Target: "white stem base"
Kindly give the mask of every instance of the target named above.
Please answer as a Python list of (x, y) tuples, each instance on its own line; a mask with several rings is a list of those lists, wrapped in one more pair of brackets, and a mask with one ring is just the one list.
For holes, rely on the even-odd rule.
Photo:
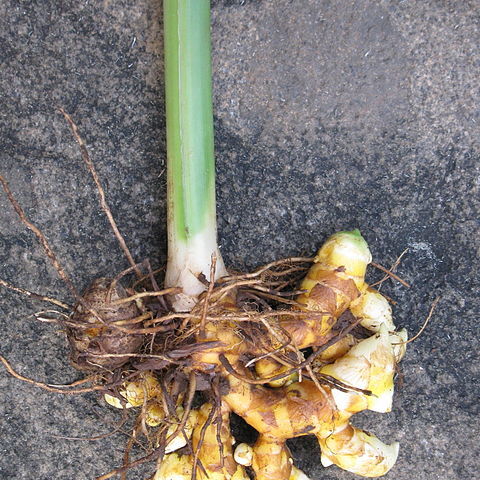
[(215, 280), (227, 275), (227, 272), (216, 242), (216, 232), (210, 233), (199, 234), (189, 239), (186, 243), (179, 241), (170, 242), (166, 275), (165, 280), (165, 287), (181, 287), (184, 292), (174, 295), (169, 299), (175, 312), (188, 312), (194, 307), (198, 300), (199, 295), (204, 292), (207, 288), (204, 282), (200, 281), (199, 278), (202, 273), (207, 282), (210, 280), (210, 272), (213, 253), (216, 257)]

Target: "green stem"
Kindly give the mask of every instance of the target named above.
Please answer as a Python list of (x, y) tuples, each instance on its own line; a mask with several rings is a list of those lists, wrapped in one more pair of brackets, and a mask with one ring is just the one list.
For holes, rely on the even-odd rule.
[(224, 274), (224, 267), (218, 252), (216, 236), (215, 175), (213, 129), (210, 33), (210, 0), (164, 0), (165, 81), (166, 90), (167, 146), (168, 243), (169, 255), (166, 279), (167, 286), (181, 286), (186, 294), (194, 299), (203, 290), (196, 277), (202, 273), (208, 278), (212, 253), (217, 255), (217, 277)]
[(164, 0), (166, 103), (169, 204), (173, 218), (172, 223), (179, 238), (185, 240), (202, 230), (215, 210), (213, 125), (211, 75), (210, 28), (210, 15), (209, 0)]

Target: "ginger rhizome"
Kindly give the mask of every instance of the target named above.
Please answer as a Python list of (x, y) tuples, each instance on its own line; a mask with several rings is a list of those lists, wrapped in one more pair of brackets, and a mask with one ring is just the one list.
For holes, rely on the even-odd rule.
[[(104, 480), (149, 460), (156, 460), (158, 467), (153, 480), (213, 479), (218, 480), (301, 480), (307, 478), (295, 465), (285, 441), (298, 436), (314, 435), (318, 441), (323, 466), (336, 465), (358, 475), (376, 477), (386, 474), (397, 460), (398, 444), (386, 445), (374, 436), (355, 427), (351, 422), (353, 414), (366, 410), (386, 413), (391, 411), (395, 371), (406, 350), (407, 335), (405, 330), (396, 331), (388, 301), (365, 282), (366, 269), (371, 257), (367, 244), (358, 231), (336, 233), (325, 242), (307, 270), (302, 266), (310, 259), (300, 258), (274, 262), (251, 273), (225, 276), (217, 280), (212, 267), (210, 282), (202, 278), (206, 289), (191, 312), (173, 312), (165, 294), (175, 294), (175, 289), (160, 290), (150, 269), (136, 281), (134, 288), (124, 289), (119, 283), (132, 267), (112, 280), (99, 278), (79, 297), (68, 320), (62, 320), (70, 343), (72, 364), (78, 369), (89, 372), (92, 386), (68, 390), (41, 384), (16, 374), (5, 359), (0, 359), (13, 375), (43, 388), (67, 393), (103, 390), (105, 401), (114, 407), (138, 413), (131, 439), (146, 438), (148, 455), (133, 461), (128, 460), (133, 442), (129, 442), (123, 466), (99, 478)], [(252, 445), (236, 442), (230, 427), (231, 414), (236, 414), (259, 433)], [(42, 233), (30, 223), (12, 195), (5, 180), (1, 177), (3, 187), (22, 220), (38, 237), (61, 276), (65, 275)]]
[[(160, 463), (154, 480), (205, 478), (224, 480), (249, 478), (245, 466), (256, 480), (287, 480), (303, 475), (295, 468), (286, 441), (297, 436), (315, 435), (321, 450), (321, 461), (324, 466), (335, 465), (362, 476), (373, 477), (384, 475), (395, 464), (399, 444), (386, 445), (372, 435), (354, 427), (350, 421), (354, 414), (367, 409), (379, 412), (389, 412), (392, 406), (393, 380), (397, 364), (403, 355), (407, 332), (403, 330), (396, 333), (388, 301), (365, 283), (366, 268), (371, 259), (367, 245), (358, 231), (336, 233), (322, 246), (300, 285), (301, 292), (290, 307), (274, 309), (263, 302), (254, 303), (251, 299), (262, 292), (269, 281), (265, 275), (260, 284), (249, 283), (249, 290), (241, 285), (247, 283), (248, 275), (224, 278), (199, 303), (185, 319), (176, 334), (179, 339), (175, 348), (164, 346), (169, 334), (157, 333), (152, 352), (167, 358), (176, 356), (171, 351), (184, 352), (183, 364), (167, 365), (144, 373), (117, 389), (117, 396), (105, 396), (109, 404), (123, 408), (138, 407), (143, 409), (142, 416), (166, 454)], [(236, 445), (229, 426), (231, 412), (238, 415), (260, 434), (253, 445)], [(206, 403), (194, 409), (181, 391), (187, 389), (187, 379), (195, 379), (195, 388)], [(175, 429), (181, 440), (174, 443), (170, 438)], [(169, 408), (175, 410), (173, 417), (167, 413)], [(163, 322), (160, 317), (154, 324)]]

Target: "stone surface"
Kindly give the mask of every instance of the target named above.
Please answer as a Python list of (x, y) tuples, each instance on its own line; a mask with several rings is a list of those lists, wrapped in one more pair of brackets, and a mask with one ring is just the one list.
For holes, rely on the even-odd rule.
[[(479, 123), (479, 18), (477, 1), (305, 0), (217, 0), (212, 5), (220, 244), (228, 265), (248, 269), (275, 258), (312, 251), (335, 230), (359, 227), (370, 244), (375, 260), (388, 266), (408, 247), (398, 271), (412, 286), (410, 290), (389, 281), (382, 290), (398, 302), (395, 308), (396, 322), (414, 332), (420, 328), (435, 297), (441, 298), (430, 327), (410, 348), (402, 365), (402, 385), (397, 389), (393, 413), (363, 415), (356, 421), (386, 441), (400, 440), (400, 456), (388, 479), (459, 480), (476, 478), (478, 459), (478, 345)], [(135, 257), (161, 265), (165, 258), (165, 155), (161, 13), (160, 0), (61, 1), (5, 0), (0, 5), (0, 136), (0, 169), (28, 214), (47, 235), (56, 253), (80, 289), (95, 277), (117, 273), (127, 265), (100, 210), (96, 194), (68, 128), (56, 108), (61, 105), (76, 119), (105, 185), (112, 209)], [(0, 371), (0, 479), (91, 479), (120, 464), (125, 437), (117, 434), (102, 441), (68, 440), (60, 437), (89, 437), (112, 430), (119, 417), (93, 395), (59, 397), (14, 380)], [(65, 340), (53, 325), (35, 322), (30, 315), (50, 307), (2, 289), (0, 310), (4, 332), (0, 349), (23, 374), (52, 383), (70, 382), (79, 377), (67, 364)], [(2, 193), (0, 197), (0, 277), (20, 287), (72, 301), (32, 235), (20, 224)], [(314, 479), (354, 479), (350, 473), (319, 466), (319, 451), (313, 439), (301, 439), (290, 444), (299, 464)], [(131, 479), (147, 479), (148, 468), (130, 474)]]

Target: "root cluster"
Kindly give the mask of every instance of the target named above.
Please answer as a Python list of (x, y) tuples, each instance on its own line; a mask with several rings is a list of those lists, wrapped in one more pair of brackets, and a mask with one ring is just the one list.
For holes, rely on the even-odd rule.
[[(292, 258), (270, 263), (250, 274), (234, 273), (215, 282), (204, 279), (206, 291), (192, 312), (171, 312), (169, 300), (176, 289), (161, 290), (151, 270), (130, 289), (119, 286), (130, 269), (113, 280), (98, 279), (89, 287), (67, 320), (63, 320), (71, 347), (71, 361), (75, 367), (90, 374), (91, 389), (100, 390), (108, 404), (136, 414), (135, 426), (126, 448), (123, 465), (98, 478), (104, 480), (120, 474), (123, 479), (131, 468), (148, 461), (158, 462), (154, 480), (229, 479), (286, 480), (306, 477), (294, 465), (285, 440), (302, 435), (315, 435), (320, 443), (323, 465), (335, 464), (363, 476), (378, 476), (387, 472), (396, 459), (397, 445), (388, 446), (350, 424), (350, 416), (362, 410), (390, 411), (395, 367), (403, 353), (406, 334), (395, 331), (388, 302), (363, 281), (368, 258), (346, 265), (332, 254), (332, 245), (339, 242), (338, 234), (325, 243), (316, 258)], [(237, 444), (230, 429), (230, 416), (233, 412), (259, 432), (255, 445)], [(141, 442), (147, 454), (131, 460), (131, 448)]]

